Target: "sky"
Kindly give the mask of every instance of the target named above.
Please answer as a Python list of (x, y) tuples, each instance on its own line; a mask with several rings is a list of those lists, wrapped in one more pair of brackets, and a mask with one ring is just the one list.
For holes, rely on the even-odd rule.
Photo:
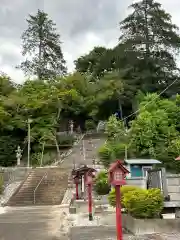
[[(21, 52), (21, 37), (22, 33), (27, 27), (26, 20), (29, 14), (35, 14), (39, 8), (48, 13), (50, 18), (56, 23), (58, 32), (61, 36), (62, 46), (64, 57), (67, 62), (68, 70), (72, 71), (74, 67), (73, 61), (82, 55), (89, 52), (95, 46), (101, 46), (112, 47), (117, 44), (119, 35), (119, 23), (128, 13), (127, 7), (134, 1), (130, 0), (68, 0), (0, 0), (0, 71), (4, 72), (10, 76), (12, 80), (18, 83), (22, 83), (25, 79), (23, 72), (15, 68), (23, 59)], [(173, 22), (180, 27), (180, 16), (179, 12), (180, 6), (180, 0), (159, 0), (165, 10), (169, 12), (172, 16)]]

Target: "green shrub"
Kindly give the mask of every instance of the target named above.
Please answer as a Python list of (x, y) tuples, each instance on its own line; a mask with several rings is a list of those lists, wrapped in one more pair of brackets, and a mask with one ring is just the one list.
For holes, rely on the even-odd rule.
[(57, 136), (58, 144), (61, 146), (67, 146), (71, 147), (73, 144), (75, 140), (75, 136), (70, 134), (63, 134), (65, 135), (61, 135)]
[(124, 125), (124, 123), (116, 118), (117, 117), (113, 115), (111, 116), (110, 116), (106, 125), (106, 129), (105, 131), (108, 136), (108, 140), (116, 140), (114, 139), (124, 141), (126, 137), (126, 133)]
[(138, 218), (152, 218), (159, 217), (161, 212), (163, 208), (163, 197), (160, 190), (158, 189), (150, 189), (146, 190), (142, 189), (138, 189), (138, 190), (131, 191), (126, 193), (123, 198), (122, 200), (125, 207), (128, 213), (130, 213), (133, 217)]
[(85, 125), (86, 130), (89, 131), (87, 130), (92, 130), (96, 129), (96, 125), (94, 121), (90, 119), (88, 120), (86, 120)]
[(125, 147), (126, 145), (121, 143), (115, 142), (109, 142), (105, 144), (99, 149), (99, 150), (98, 154), (101, 162), (105, 167), (109, 167), (110, 163), (116, 159), (124, 159), (125, 153)]
[[(125, 195), (126, 194), (131, 191), (134, 191), (139, 189), (138, 187), (134, 186), (126, 185), (128, 186), (122, 186), (121, 189), (121, 201), (122, 207), (124, 207), (123, 200), (123, 199)], [(116, 203), (116, 198), (115, 191), (114, 187), (109, 194), (108, 199), (111, 206), (115, 207)]]
[(109, 193), (110, 189), (110, 185), (108, 181), (108, 175), (106, 171), (103, 171), (99, 172), (95, 179), (94, 185), (94, 189), (97, 194), (100, 195), (105, 195)]
[(113, 155), (113, 151), (111, 147), (109, 146), (107, 145), (109, 144), (107, 144), (103, 145), (99, 150), (98, 153), (99, 159), (100, 157), (100, 161), (105, 167), (109, 167), (109, 166), (112, 161), (113, 158), (114, 160)]
[(110, 146), (112, 148), (113, 154), (114, 155), (116, 159), (122, 159), (120, 158), (124, 159), (125, 155), (125, 150), (126, 144), (121, 143), (117, 142), (115, 143), (111, 143)]
[(40, 166), (41, 156), (42, 156), (41, 152), (35, 152), (37, 153), (33, 153), (31, 156), (31, 162), (32, 166)]

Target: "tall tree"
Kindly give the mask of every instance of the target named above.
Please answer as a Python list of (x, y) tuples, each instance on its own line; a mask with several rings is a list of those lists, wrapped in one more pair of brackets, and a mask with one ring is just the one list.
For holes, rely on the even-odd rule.
[(148, 157), (155, 158), (161, 160), (165, 167), (170, 170), (180, 171), (180, 166), (179, 162), (173, 160), (180, 154), (180, 148), (179, 127), (179, 123), (180, 119), (178, 113), (180, 109), (178, 105), (179, 101), (179, 95), (176, 96), (178, 97), (174, 100), (165, 99), (160, 97), (156, 93), (152, 93), (145, 96), (140, 103), (139, 113), (135, 120), (133, 120), (129, 133), (129, 148), (133, 150), (136, 156), (143, 157)]
[(132, 59), (131, 60), (131, 66), (129, 69), (132, 73), (132, 69), (133, 71), (132, 79), (136, 81), (136, 84), (140, 84), (143, 91), (147, 92), (147, 91), (151, 92), (160, 90), (164, 89), (167, 85), (171, 84), (177, 76), (177, 68), (175, 58), (175, 54), (179, 52), (180, 46), (180, 38), (177, 32), (178, 27), (172, 23), (170, 14), (166, 13), (162, 8), (161, 4), (158, 3), (153, 0), (143, 0), (138, 2), (131, 5), (132, 13), (127, 17), (120, 23), (121, 34), (120, 39), (120, 44), (124, 44), (124, 51), (128, 60)]
[(48, 14), (40, 10), (39, 9), (36, 15), (29, 15), (29, 18), (27, 19), (28, 27), (22, 35), (22, 46), (23, 50), (22, 54), (27, 57), (25, 61), (21, 63), (19, 67), (25, 72), (25, 74), (37, 76), (40, 80), (45, 79), (51, 79), (55, 77), (60, 75), (64, 75), (66, 72), (65, 62), (61, 48), (60, 35), (56, 31), (56, 26), (54, 22), (50, 18), (49, 20)]
[(93, 80), (94, 79), (101, 77), (105, 72), (110, 71), (112, 70), (114, 61), (113, 60), (113, 50), (111, 49), (106, 49), (105, 47), (97, 46), (87, 54), (84, 55), (75, 60), (75, 67), (78, 72), (90, 74)]

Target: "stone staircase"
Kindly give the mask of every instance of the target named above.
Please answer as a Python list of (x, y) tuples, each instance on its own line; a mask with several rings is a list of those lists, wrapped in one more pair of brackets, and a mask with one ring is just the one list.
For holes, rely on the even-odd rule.
[[(24, 181), (15, 192), (6, 204), (8, 206), (16, 206), (39, 205), (55, 205), (60, 204), (62, 200), (67, 187), (68, 181), (68, 177), (66, 169), (58, 168), (48, 168), (50, 169), (44, 168), (39, 168), (32, 170)], [(34, 193), (35, 190), (35, 195)]]
[[(84, 164), (92, 166), (93, 164), (93, 160), (97, 160), (97, 154), (98, 148), (105, 142), (105, 138), (97, 135), (93, 136), (91, 135), (85, 136), (78, 145), (74, 146), (70, 155), (63, 159), (59, 166), (55, 166), (43, 168), (36, 168), (32, 170), (26, 175), (25, 179), (16, 190), (12, 196), (5, 205), (8, 206), (19, 206), (42, 205), (57, 205), (61, 204), (64, 195), (68, 187), (72, 188), (73, 186), (72, 179), (70, 178), (71, 172), (75, 164), (76, 165)], [(86, 157), (84, 161), (82, 147), (84, 144)]]
[[(99, 136), (100, 135), (94, 136), (89, 135), (85, 136), (82, 142), (81, 151), (81, 158), (83, 163), (88, 165), (94, 165), (94, 161), (97, 165), (98, 160), (97, 156), (98, 152), (98, 149), (103, 145), (105, 141), (105, 137)], [(85, 152), (85, 163), (83, 161), (83, 146), (84, 144)]]

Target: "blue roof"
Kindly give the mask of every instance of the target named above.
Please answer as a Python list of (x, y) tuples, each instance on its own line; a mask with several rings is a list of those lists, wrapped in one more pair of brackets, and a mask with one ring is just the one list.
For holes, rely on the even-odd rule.
[(151, 164), (149, 165), (157, 164), (161, 164), (161, 162), (155, 159), (127, 159), (126, 158), (125, 163), (130, 164), (138, 164), (136, 165), (140, 164), (138, 165), (143, 164), (143, 165), (146, 164)]

